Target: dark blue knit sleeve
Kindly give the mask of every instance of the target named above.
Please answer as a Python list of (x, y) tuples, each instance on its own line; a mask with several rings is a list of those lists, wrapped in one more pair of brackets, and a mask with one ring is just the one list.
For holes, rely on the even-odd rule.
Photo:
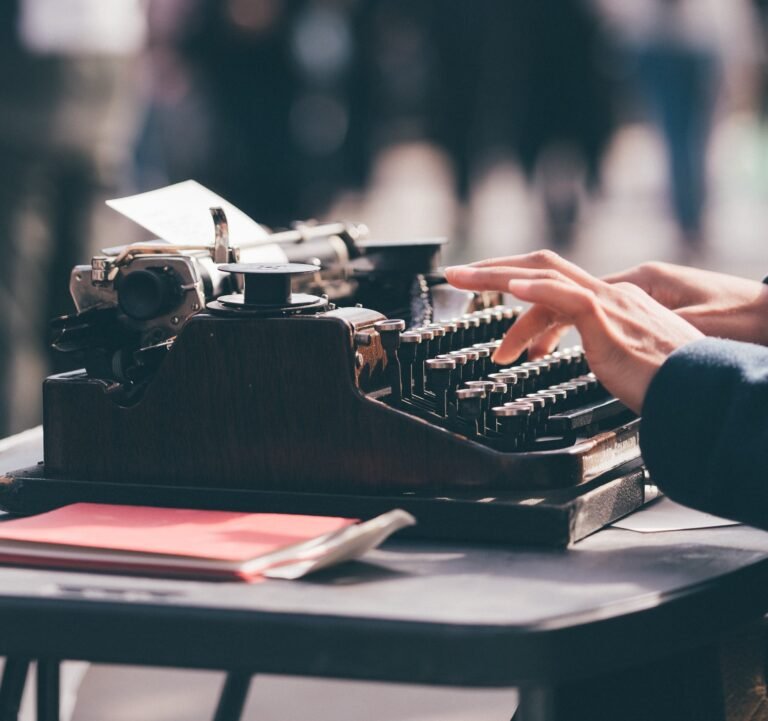
[(662, 490), (673, 499), (694, 508), (768, 529), (768, 348), (740, 342), (707, 338), (689, 344), (675, 351), (662, 366), (652, 381), (644, 403), (640, 437), (643, 456), (652, 477)]

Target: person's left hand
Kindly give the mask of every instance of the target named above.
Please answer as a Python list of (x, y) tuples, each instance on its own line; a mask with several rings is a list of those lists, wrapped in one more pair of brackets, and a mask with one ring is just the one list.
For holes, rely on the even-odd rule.
[(533, 305), (507, 332), (493, 359), (500, 364), (513, 362), (525, 350), (548, 346), (547, 333), (560, 332), (563, 326), (574, 325), (580, 333), (586, 356), (592, 370), (610, 392), (635, 411), (640, 412), (651, 379), (670, 353), (685, 344), (703, 337), (702, 333), (675, 313), (660, 304), (632, 283), (606, 283), (550, 251), (545, 250), (528, 254), (488, 260), (464, 266), (446, 268), (446, 278), (453, 286), (470, 290), (507, 292)]

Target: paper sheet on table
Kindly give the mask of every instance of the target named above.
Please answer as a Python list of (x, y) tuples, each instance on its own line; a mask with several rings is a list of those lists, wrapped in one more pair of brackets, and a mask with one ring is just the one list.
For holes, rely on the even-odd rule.
[(416, 524), (416, 520), (412, 515), (401, 509), (394, 509), (370, 520), (349, 526), (327, 536), (304, 544), (303, 553), (294, 547), (290, 557), (284, 562), (273, 557), (269, 560), (266, 568), (261, 571), (265, 577), (295, 580), (313, 572), (351, 560), (358, 559), (367, 552), (377, 547), (398, 530)]
[(641, 509), (614, 523), (612, 527), (644, 533), (650, 533), (738, 525), (737, 522), (715, 516), (691, 509), (676, 503), (667, 498), (660, 498)]
[[(210, 207), (222, 207), (227, 217), (231, 245), (240, 247), (244, 244), (264, 242), (268, 237), (268, 231), (235, 206), (192, 179), (163, 188), (135, 195), (106, 201), (107, 205), (142, 226), (161, 239), (177, 245), (212, 245), (214, 241), (214, 226), (210, 213)], [(265, 248), (273, 249), (275, 257), (265, 257), (264, 262), (280, 262), (286, 259), (280, 246), (265, 243)]]

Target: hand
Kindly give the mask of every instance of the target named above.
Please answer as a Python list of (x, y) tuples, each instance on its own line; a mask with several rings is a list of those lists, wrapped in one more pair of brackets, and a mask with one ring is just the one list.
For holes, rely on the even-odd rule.
[(603, 278), (608, 283), (629, 282), (635, 284), (664, 306), (671, 309), (707, 335), (768, 345), (768, 285), (755, 281), (719, 273), (665, 263), (651, 262)]
[(640, 412), (651, 379), (670, 353), (679, 347), (704, 336), (699, 330), (631, 283), (609, 283), (594, 277), (550, 251), (500, 258), (446, 269), (446, 279), (456, 287), (472, 290), (492, 290), (509, 293), (534, 305), (508, 330), (494, 357), (501, 364), (514, 361), (526, 348), (542, 347), (542, 339), (573, 324), (580, 332), (587, 359), (592, 370), (610, 392), (635, 411)]

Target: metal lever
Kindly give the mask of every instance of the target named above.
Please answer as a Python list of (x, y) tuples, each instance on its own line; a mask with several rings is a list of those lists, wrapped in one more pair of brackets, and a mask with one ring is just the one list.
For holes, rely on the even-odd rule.
[(224, 264), (229, 262), (229, 256), (230, 250), (229, 239), (228, 222), (223, 208), (219, 207), (210, 207), (209, 210), (214, 224), (215, 234), (213, 257), (214, 262), (218, 264)]

